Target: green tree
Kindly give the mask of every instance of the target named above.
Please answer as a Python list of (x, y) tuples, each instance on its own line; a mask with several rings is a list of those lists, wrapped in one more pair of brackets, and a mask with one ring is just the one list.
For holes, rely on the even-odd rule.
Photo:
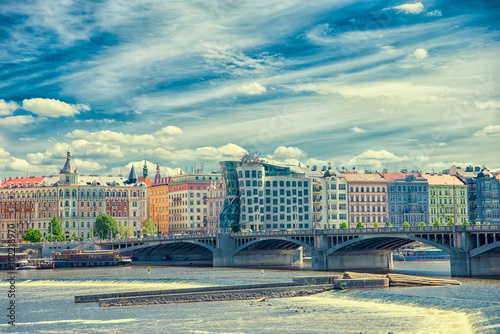
[(41, 242), (42, 238), (42, 233), (38, 230), (32, 229), (28, 229), (25, 234), (22, 235), (22, 237), (25, 241), (34, 242)]
[(87, 237), (88, 239), (92, 238), (90, 230), (88, 233), (87, 231)]
[(440, 222), (436, 219), (434, 223), (433, 222), (433, 226), (442, 226)]
[(359, 220), (356, 226), (356, 228), (364, 228), (364, 226)]
[(130, 230), (128, 226), (119, 226), (118, 229), (120, 235), (122, 239), (130, 238), (133, 236), (133, 232), (131, 228)]
[(423, 222), (424, 221), (420, 222), (418, 226), (420, 227), (424, 227), (427, 225)]
[(470, 224), (467, 219), (465, 219), (462, 225), (466, 225), (466, 226), (470, 225)]
[(478, 220), (475, 225), (480, 226), (481, 224), (480, 220), (479, 222)]
[(388, 221), (385, 225), (385, 227), (392, 227), (392, 224), (389, 222)]
[(454, 225), (454, 221), (453, 218), (450, 218), (447, 224), (447, 226), (453, 226)]
[(145, 224), (143, 230), (143, 234), (146, 235), (153, 235), (155, 231), (155, 225), (152, 219), (150, 218)]
[(406, 228), (410, 227), (410, 225), (406, 220), (402, 225), (402, 227)]
[(64, 234), (62, 230), (62, 228), (56, 216), (54, 216), (49, 223), (47, 230), (47, 234), (46, 239), (48, 241), (64, 241), (66, 240), (66, 236)]
[(379, 228), (379, 225), (376, 221), (373, 226), (375, 228)]
[(74, 231), (73, 233), (70, 238), (72, 239), (70, 240), (79, 240), (79, 238)]
[(347, 223), (346, 222), (342, 222), (339, 227), (341, 229), (347, 229), (348, 227)]
[(102, 212), (97, 218), (94, 225), (94, 236), (103, 239), (108, 239), (110, 234), (114, 238), (118, 232), (118, 224), (114, 218)]

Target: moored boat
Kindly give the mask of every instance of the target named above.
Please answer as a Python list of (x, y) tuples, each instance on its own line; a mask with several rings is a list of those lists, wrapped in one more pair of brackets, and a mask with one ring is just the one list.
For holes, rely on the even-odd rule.
[(450, 261), (450, 255), (441, 250), (437, 248), (431, 247), (419, 247), (417, 248), (410, 248), (401, 250), (393, 253), (393, 260), (396, 261)]
[(18, 268), (22, 263), (22, 261), (26, 260), (28, 258), (28, 254), (26, 253), (10, 253), (12, 254), (7, 253), (4, 253), (0, 254), (0, 270), (14, 270)]
[(110, 266), (116, 266), (131, 265), (131, 259), (119, 255), (119, 251), (107, 250), (86, 251), (84, 250), (70, 249), (68, 250), (63, 250), (62, 253), (53, 253), (53, 258), (52, 262), (55, 268), (95, 267)]

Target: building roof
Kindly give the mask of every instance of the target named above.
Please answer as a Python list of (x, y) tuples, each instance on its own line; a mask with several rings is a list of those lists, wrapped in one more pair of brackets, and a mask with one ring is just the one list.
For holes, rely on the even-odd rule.
[(448, 185), (463, 186), (466, 184), (456, 176), (454, 175), (449, 175), (425, 174), (424, 176), (428, 181), (430, 186), (431, 185)]
[(388, 181), (378, 173), (362, 173), (364, 174), (349, 172), (344, 172), (343, 174), (345, 178), (349, 181), (370, 182), (381, 182), (385, 183)]
[(153, 181), (148, 178), (150, 177), (146, 176), (145, 179), (143, 176), (139, 176), (141, 177), (138, 177), (138, 181), (139, 183), (143, 182), (147, 187), (151, 187), (153, 185)]
[(422, 181), (427, 180), (419, 173), (414, 172), (412, 173), (405, 173), (401, 172), (399, 173), (380, 173), (380, 175), (384, 177), (387, 181), (401, 181), (408, 177), (410, 175), (414, 175), (417, 180), (421, 180)]
[(0, 184), (0, 188), (14, 188), (21, 187), (25, 188), (30, 187), (35, 187), (45, 178), (43, 177), (25, 177), (27, 178), (21, 177), (22, 178), (17, 177), (16, 178), (12, 178), (6, 179)]

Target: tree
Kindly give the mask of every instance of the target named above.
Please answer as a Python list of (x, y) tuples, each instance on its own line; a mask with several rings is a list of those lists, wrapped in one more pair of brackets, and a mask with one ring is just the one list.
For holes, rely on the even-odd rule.
[(411, 226), (410, 225), (406, 220), (402, 225), (403, 228), (407, 228)]
[(62, 228), (56, 216), (54, 216), (49, 223), (47, 230), (47, 235), (46, 237), (47, 241), (64, 241), (66, 240), (66, 236), (64, 234), (62, 230)]
[(87, 231), (87, 237), (88, 239), (92, 238), (90, 230), (88, 233)]
[(466, 226), (470, 225), (470, 224), (466, 218), (462, 225), (466, 225)]
[(25, 234), (22, 235), (22, 237), (25, 241), (34, 242), (41, 242), (42, 237), (42, 233), (38, 230), (32, 229), (28, 229)]
[(375, 228), (379, 228), (379, 225), (376, 221), (373, 226)]
[(447, 224), (447, 226), (453, 226), (454, 225), (454, 221), (453, 218), (450, 218)]
[(434, 224), (433, 222), (433, 226), (443, 226), (441, 224), (438, 220), (435, 220)]
[(342, 222), (339, 227), (341, 229), (347, 229), (348, 227), (347, 223), (346, 222)]
[(389, 222), (388, 221), (385, 225), (385, 227), (392, 227), (392, 224)]
[(364, 228), (364, 226), (359, 220), (356, 226), (356, 228)]
[(119, 226), (118, 229), (120, 235), (122, 239), (131, 238), (133, 235), (133, 231), (126, 226)]
[(76, 240), (74, 241), (78, 240), (79, 240), (79, 239), (75, 232), (74, 231), (70, 238), (72, 239), (70, 240)]
[(424, 227), (427, 225), (423, 222), (424, 221), (420, 222), (418, 226), (420, 227)]
[(480, 226), (481, 224), (480, 220), (479, 222), (478, 220), (475, 225)]
[(143, 230), (143, 234), (146, 235), (153, 235), (155, 231), (155, 226), (153, 220), (150, 218), (145, 224)]
[(102, 212), (97, 218), (94, 225), (94, 236), (98, 237), (102, 239), (109, 239), (110, 232), (113, 238), (118, 232), (118, 224), (114, 218)]

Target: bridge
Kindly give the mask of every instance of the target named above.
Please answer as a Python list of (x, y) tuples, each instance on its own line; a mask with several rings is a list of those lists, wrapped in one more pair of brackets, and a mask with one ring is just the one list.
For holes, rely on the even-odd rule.
[(451, 275), (465, 277), (500, 276), (500, 225), (464, 226), (454, 226), (361, 228), (321, 230), (283, 231), (264, 231), (249, 233), (226, 233), (155, 237), (139, 239), (104, 240), (96, 242), (96, 248), (120, 250), (123, 255), (131, 255), (139, 260), (182, 260), (186, 261), (206, 260), (212, 261), (214, 267), (269, 266), (302, 265), (304, 251), (311, 254), (312, 270), (323, 270), (393, 269), (392, 254), (396, 249), (416, 241), (441, 249), (450, 255)]

